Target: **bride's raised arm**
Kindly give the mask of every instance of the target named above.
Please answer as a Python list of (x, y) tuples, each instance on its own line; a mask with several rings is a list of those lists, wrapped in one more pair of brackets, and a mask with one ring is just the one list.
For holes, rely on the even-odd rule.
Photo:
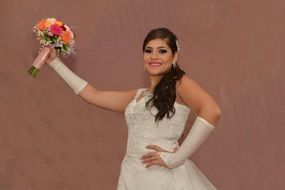
[(124, 112), (125, 109), (130, 102), (133, 98), (135, 96), (136, 90), (122, 91), (102, 91), (94, 88), (92, 85), (88, 84), (79, 94), (79, 95), (82, 99), (88, 103), (101, 108), (113, 111), (120, 112)]
[(112, 111), (120, 112), (124, 112), (125, 109), (129, 103), (133, 98), (135, 96), (136, 90), (122, 91), (105, 91), (99, 90), (95, 88), (86, 81), (82, 79), (74, 73), (66, 66), (64, 64), (57, 56), (54, 50), (53, 50), (48, 58), (47, 62), (59, 75), (74, 91), (74, 93), (81, 97), (84, 101), (95, 106)]

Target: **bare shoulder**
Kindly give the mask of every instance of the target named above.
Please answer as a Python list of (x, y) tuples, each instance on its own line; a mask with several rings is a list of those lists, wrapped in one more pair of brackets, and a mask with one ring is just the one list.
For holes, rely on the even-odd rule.
[(130, 101), (132, 99), (136, 96), (137, 90), (138, 89), (132, 89), (130, 90), (122, 91), (120, 92), (125, 93), (126, 97), (127, 95)]
[(130, 97), (131, 98), (132, 98), (136, 95), (137, 91), (137, 89), (132, 89), (128, 90), (118, 91), (115, 92), (120, 93)]
[(190, 90), (194, 90), (198, 88), (201, 89), (201, 87), (198, 83), (188, 76), (187, 75), (183, 75), (179, 82), (177, 84), (177, 90), (179, 94), (179, 95), (184, 93), (185, 92)]
[(197, 110), (204, 105), (210, 102), (213, 102), (213, 99), (210, 94), (205, 91), (198, 83), (188, 76), (186, 75), (184, 75), (181, 79), (178, 85), (177, 89), (177, 93), (184, 103), (195, 110)]

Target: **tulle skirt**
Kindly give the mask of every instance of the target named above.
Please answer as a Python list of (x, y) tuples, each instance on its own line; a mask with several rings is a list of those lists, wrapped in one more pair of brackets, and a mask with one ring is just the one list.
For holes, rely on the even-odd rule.
[(152, 166), (146, 169), (139, 158), (134, 158), (126, 156), (123, 161), (121, 165), (121, 170), (118, 183), (117, 190), (216, 190), (215, 186), (210, 182), (191, 160), (187, 160), (184, 164), (178, 167), (173, 169), (169, 169), (159, 166)]

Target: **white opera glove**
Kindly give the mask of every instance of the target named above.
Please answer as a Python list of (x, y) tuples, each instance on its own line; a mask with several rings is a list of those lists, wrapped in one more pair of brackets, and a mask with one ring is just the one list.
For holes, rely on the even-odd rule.
[(198, 116), (197, 117), (189, 133), (185, 139), (182, 144), (175, 153), (165, 152), (159, 152), (159, 154), (161, 158), (169, 168), (174, 168), (179, 166), (183, 164), (200, 146), (207, 138), (211, 133), (215, 127), (204, 119)]
[(78, 95), (84, 88), (85, 86), (89, 83), (79, 77), (74, 73), (66, 66), (64, 64), (61, 60), (57, 57), (50, 63), (49, 64), (60, 76), (74, 91), (74, 93)]

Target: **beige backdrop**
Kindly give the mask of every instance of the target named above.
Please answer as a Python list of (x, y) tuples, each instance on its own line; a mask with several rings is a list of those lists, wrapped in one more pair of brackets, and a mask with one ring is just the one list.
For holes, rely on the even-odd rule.
[[(0, 7), (1, 40), (0, 55), (0, 190), (108, 190), (115, 189), (127, 140), (127, 130), (123, 114), (107, 111), (87, 104), (77, 97), (67, 85), (48, 67), (43, 68), (37, 80), (30, 77), (25, 73), (35, 58), (39, 48), (31, 29), (41, 18), (54, 16), (70, 25), (76, 34), (76, 55), (65, 61), (66, 65), (83, 78), (100, 90), (125, 90), (148, 86), (148, 76), (143, 72), (141, 47), (143, 39), (149, 30), (155, 27), (167, 26), (177, 34), (181, 48), (179, 62), (182, 68), (217, 100), (223, 110), (222, 118), (214, 133), (192, 158), (205, 175), (221, 190), (278, 190), (285, 189), (284, 179), (285, 163), (284, 117), (285, 79), (284, 55), (285, 43), (285, 0), (206, 0), (202, 1), (186, 0), (123, 0), (117, 1), (93, 0), (75, 1), (1, 0)], [(194, 117), (193, 113), (186, 127), (190, 127)]]

